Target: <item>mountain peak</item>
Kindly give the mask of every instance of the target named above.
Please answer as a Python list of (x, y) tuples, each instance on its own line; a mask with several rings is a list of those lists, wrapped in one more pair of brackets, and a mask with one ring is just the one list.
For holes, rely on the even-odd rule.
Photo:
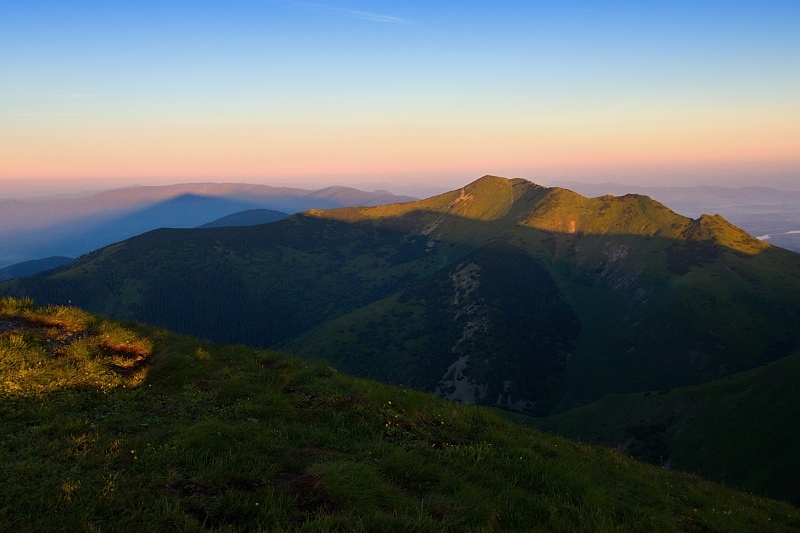
[(608, 195), (595, 198), (588, 198), (570, 190), (556, 187), (544, 190), (539, 199), (522, 222), (524, 225), (553, 232), (575, 234), (626, 234), (652, 236), (677, 237), (679, 230), (689, 224), (690, 219), (673, 212), (669, 208), (647, 196), (632, 194), (621, 196)]
[(739, 227), (732, 224), (718, 214), (710, 215), (704, 214), (695, 220), (693, 226), (689, 231), (691, 237), (700, 240), (708, 240), (736, 251), (750, 255), (754, 255), (771, 246), (767, 243), (753, 237)]
[(382, 220), (395, 226), (398, 217), (403, 218), (405, 228), (410, 229), (409, 224), (416, 225), (416, 231), (426, 235), (435, 227), (439, 231), (443, 230), (442, 222), (448, 217), (485, 222), (496, 222), (504, 220), (509, 224), (526, 226), (555, 233), (572, 234), (623, 234), (681, 239), (712, 241), (749, 254), (757, 253), (769, 245), (750, 236), (718, 215), (704, 215), (695, 220), (677, 213), (650, 197), (642, 194), (611, 195), (589, 198), (571, 190), (559, 187), (545, 187), (521, 178), (512, 179), (491, 175), (485, 175), (461, 188), (422, 200), (371, 207), (360, 207), (309, 211), (308, 215), (345, 221)]
[(310, 216), (350, 222), (371, 220), (386, 225), (427, 235), (436, 228), (437, 233), (445, 230), (444, 220), (467, 220), (526, 226), (555, 233), (596, 235), (623, 234), (682, 240), (709, 241), (749, 255), (757, 254), (769, 246), (717, 215), (704, 215), (695, 219), (679, 214), (647, 195), (631, 193), (619, 196), (607, 195), (590, 198), (563, 187), (546, 187), (522, 178), (508, 178), (492, 175), (484, 175), (463, 187), (425, 199), (384, 205), (307, 211)]
[(362, 207), (327, 210), (313, 210), (305, 214), (346, 221), (365, 220), (376, 220), (407, 215), (413, 212), (421, 212), (436, 213), (436, 216), (448, 215), (460, 218), (487, 221), (502, 219), (510, 212), (517, 196), (513, 188), (523, 183), (529, 186), (539, 187), (523, 180), (512, 180), (501, 177), (486, 175), (461, 188), (425, 199), (403, 203), (382, 205), (373, 207)]
[(509, 178), (492, 175), (485, 175), (481, 177), (465, 186), (464, 189), (469, 189), (483, 194), (495, 192), (501, 190), (511, 189), (515, 191), (515, 196), (518, 197), (531, 190), (543, 190), (550, 189), (523, 178)]

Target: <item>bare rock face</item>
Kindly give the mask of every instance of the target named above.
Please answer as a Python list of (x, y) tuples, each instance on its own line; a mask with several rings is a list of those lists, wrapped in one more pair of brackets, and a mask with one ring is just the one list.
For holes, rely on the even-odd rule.
[(464, 403), (478, 403), (486, 398), (486, 385), (471, 379), (468, 373), (468, 364), (473, 355), (469, 348), (468, 341), (477, 335), (487, 334), (489, 327), (488, 308), (473, 296), (480, 283), (480, 267), (473, 262), (460, 264), (450, 277), (453, 287), (454, 322), (463, 323), (460, 336), (450, 350), (458, 357), (447, 369), (436, 389), (437, 394), (452, 400)]

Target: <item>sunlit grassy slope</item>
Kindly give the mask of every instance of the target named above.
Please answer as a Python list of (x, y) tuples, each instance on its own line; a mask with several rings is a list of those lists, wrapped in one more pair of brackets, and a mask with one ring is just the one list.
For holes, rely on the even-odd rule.
[(462, 531), (495, 530), (783, 531), (800, 527), (800, 513), (793, 507), (734, 491), (689, 475), (670, 472), (632, 461), (614, 451), (575, 443), (506, 422), (483, 408), (456, 405), (425, 395), (346, 376), (323, 364), (302, 363), (268, 351), (212, 344), (136, 324), (118, 324), (69, 307), (36, 307), (28, 300), (0, 299), (0, 529), (17, 531), (82, 530), (134, 531), (207, 530), (323, 531), (332, 530)]

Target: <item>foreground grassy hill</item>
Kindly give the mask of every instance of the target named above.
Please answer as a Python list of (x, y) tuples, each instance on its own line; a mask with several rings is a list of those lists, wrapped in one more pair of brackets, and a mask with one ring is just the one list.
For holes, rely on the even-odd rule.
[(624, 395), (611, 395), (591, 404), (534, 422), (537, 426), (586, 442), (592, 442), (617, 447), (627, 454), (658, 464), (700, 473), (706, 477), (775, 497), (800, 503), (800, 486), (798, 479), (800, 460), (800, 426), (795, 415), (800, 401), (800, 352), (793, 355), (755, 369), (706, 384), (667, 390)]
[(285, 531), (370, 530), (437, 531), (502, 530), (783, 531), (800, 528), (800, 512), (788, 505), (748, 495), (692, 476), (668, 471), (630, 460), (615, 451), (576, 443), (506, 422), (483, 408), (458, 405), (424, 394), (348, 377), (323, 364), (299, 362), (272, 352), (212, 344), (136, 324), (119, 324), (70, 307), (35, 307), (30, 301), (4, 298), (0, 302), (0, 528), (6, 530), (256, 530)]

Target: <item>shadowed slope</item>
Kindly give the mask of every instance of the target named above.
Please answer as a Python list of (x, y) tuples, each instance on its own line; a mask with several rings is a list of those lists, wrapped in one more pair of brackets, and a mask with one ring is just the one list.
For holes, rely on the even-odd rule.
[(36, 260), (26, 261), (8, 266), (4, 268), (0, 269), (0, 281), (5, 281), (11, 279), (30, 276), (59, 266), (67, 264), (73, 260), (73, 258), (67, 257), (56, 256)]
[(800, 501), (800, 487), (797, 483), (797, 466), (800, 462), (800, 452), (796, 444), (800, 438), (800, 427), (793, 416), (800, 401), (800, 352), (763, 366), (703, 385), (625, 395), (611, 395), (591, 404), (545, 419), (536, 419), (537, 426), (583, 441), (613, 446), (634, 457), (685, 471), (698, 472), (704, 476), (752, 491), (796, 502)]
[(200, 228), (223, 227), (248, 226), (274, 222), (290, 216), (286, 213), (265, 209), (252, 209), (230, 214), (208, 223), (199, 226)]

